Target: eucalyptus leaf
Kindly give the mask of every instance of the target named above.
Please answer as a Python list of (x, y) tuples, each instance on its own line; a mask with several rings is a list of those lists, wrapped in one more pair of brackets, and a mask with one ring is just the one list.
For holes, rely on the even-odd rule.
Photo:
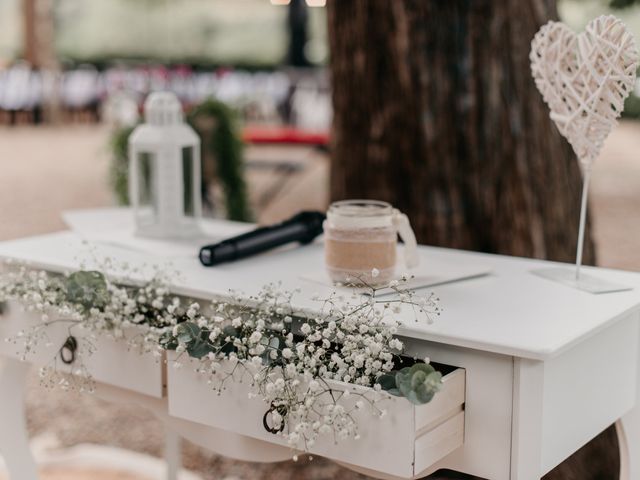
[[(221, 352), (228, 354), (236, 351), (237, 349), (233, 345), (233, 339), (239, 336), (239, 330), (231, 325), (228, 325), (223, 328), (223, 333), (219, 341), (222, 346)], [(231, 337), (231, 342), (225, 342), (227, 337)]]
[(397, 387), (396, 382), (396, 378), (395, 374), (391, 373), (386, 373), (388, 374), (384, 374), (378, 378), (378, 382), (381, 386), (382, 390), (383, 390), (392, 395), (397, 396), (403, 396), (399, 389)]
[(159, 339), (159, 344), (165, 349), (170, 350), (174, 350), (178, 347), (178, 343), (176, 339), (173, 335), (172, 332), (165, 332)]
[(177, 326), (176, 333), (176, 338), (179, 343), (183, 343), (188, 344), (195, 340), (200, 340), (201, 330), (199, 326), (192, 322), (183, 322)]
[(442, 374), (438, 372), (430, 365), (420, 363), (409, 367), (405, 367), (396, 373), (396, 383), (401, 394), (414, 404), (419, 405), (430, 402), (433, 397), (440, 389), (442, 385)]
[(199, 359), (205, 356), (209, 353), (213, 351), (210, 345), (204, 340), (200, 339), (196, 339), (196, 340), (190, 343), (187, 347), (187, 352), (191, 357)]
[(100, 309), (105, 307), (109, 300), (109, 294), (106, 279), (104, 275), (97, 271), (78, 271), (70, 275), (66, 282), (66, 297), (69, 302), (81, 305), (86, 309), (96, 308)]
[[(263, 336), (259, 342), (264, 346), (265, 346), (265, 350), (261, 356), (266, 364), (269, 365), (281, 357), (280, 349), (284, 346), (285, 339), (281, 336), (273, 336), (271, 337)], [(272, 356), (273, 351), (274, 353), (275, 351), (277, 356), (275, 360)]]
[(228, 336), (232, 338), (237, 337), (239, 334), (239, 330), (231, 325), (228, 325), (223, 328), (223, 333), (222, 337), (225, 338)]

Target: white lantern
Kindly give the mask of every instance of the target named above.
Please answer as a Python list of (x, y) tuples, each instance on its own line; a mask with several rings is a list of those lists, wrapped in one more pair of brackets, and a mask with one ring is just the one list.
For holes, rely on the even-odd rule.
[(200, 139), (194, 130), (183, 121), (183, 114), (180, 102), (174, 94), (169, 92), (156, 92), (150, 94), (145, 102), (144, 109), (145, 123), (135, 128), (129, 139), (129, 188), (130, 200), (135, 213), (136, 234), (141, 236), (167, 238), (180, 238), (196, 236), (199, 232), (198, 220), (201, 216), (202, 209), (200, 186), (201, 178)]

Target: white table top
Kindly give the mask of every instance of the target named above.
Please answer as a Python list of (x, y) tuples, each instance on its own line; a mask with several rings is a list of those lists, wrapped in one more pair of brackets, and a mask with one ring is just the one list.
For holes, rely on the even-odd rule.
[[(442, 315), (431, 325), (415, 321), (414, 314), (407, 309), (398, 315), (403, 323), (400, 334), (410, 337), (531, 359), (546, 359), (556, 355), (629, 313), (640, 311), (640, 274), (615, 270), (586, 267), (584, 271), (613, 282), (634, 286), (631, 291), (597, 295), (584, 292), (530, 274), (531, 269), (559, 265), (550, 262), (421, 246), (419, 250), (421, 261), (417, 273), (428, 274), (430, 265), (459, 265), (464, 262), (490, 266), (491, 275), (430, 288), (440, 297), (443, 309)], [(201, 266), (197, 258), (197, 248), (192, 257), (176, 257), (169, 262), (179, 273), (179, 280), (172, 282), (171, 289), (176, 293), (202, 298), (227, 295), (231, 288), (253, 295), (265, 284), (281, 280), (284, 289), (302, 288), (302, 292), (294, 298), (294, 307), (317, 311), (321, 306), (311, 298), (316, 294), (327, 296), (332, 288), (302, 278), (310, 273), (323, 271), (322, 244), (316, 244), (275, 251), (238, 262), (207, 268)], [(70, 231), (4, 242), (0, 242), (0, 257), (12, 258), (31, 263), (35, 267), (56, 271), (73, 270), (92, 255), (105, 256), (137, 265), (167, 264), (166, 255), (151, 254), (106, 244), (86, 243), (86, 235)], [(213, 228), (218, 227), (224, 235), (245, 229), (242, 225), (220, 222), (209, 224)]]

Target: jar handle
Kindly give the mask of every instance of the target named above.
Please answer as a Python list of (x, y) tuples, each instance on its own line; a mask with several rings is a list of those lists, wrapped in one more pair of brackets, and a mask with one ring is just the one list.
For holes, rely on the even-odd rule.
[(403, 213), (397, 210), (394, 210), (393, 221), (395, 227), (400, 237), (405, 245), (404, 256), (405, 254), (405, 263), (407, 268), (413, 268), (419, 265), (419, 258), (417, 248), (417, 243), (415, 235), (411, 227), (408, 217)]

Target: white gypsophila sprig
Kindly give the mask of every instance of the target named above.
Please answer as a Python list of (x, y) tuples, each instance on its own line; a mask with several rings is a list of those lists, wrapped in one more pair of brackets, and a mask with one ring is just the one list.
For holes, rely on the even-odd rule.
[[(158, 270), (150, 281), (138, 286), (125, 286), (96, 271), (84, 271), (63, 275), (35, 272), (24, 266), (13, 265), (0, 276), (0, 301), (17, 300), (28, 310), (41, 314), (42, 322), (31, 329), (23, 331), (13, 341), (24, 346), (24, 356), (34, 352), (40, 341), (47, 341), (47, 326), (60, 321), (68, 324), (70, 333), (75, 329), (84, 331), (82, 355), (92, 354), (99, 335), (107, 335), (140, 350), (161, 357), (161, 349), (175, 350), (178, 356), (174, 366), (179, 368), (185, 355), (195, 359), (197, 372), (207, 376), (212, 387), (222, 394), (230, 382), (245, 382), (250, 385), (249, 394), (262, 400), (268, 406), (271, 431), (283, 436), (293, 448), (309, 450), (322, 435), (338, 440), (359, 437), (358, 426), (365, 412), (380, 417), (385, 415), (384, 403), (390, 400), (378, 381), (393, 372), (404, 346), (397, 336), (401, 309), (408, 308), (417, 320), (431, 323), (439, 313), (438, 299), (431, 294), (421, 296), (406, 288), (407, 278), (382, 287), (371, 287), (365, 292), (332, 293), (316, 299), (321, 306), (315, 314), (295, 312), (291, 301), (300, 290), (286, 291), (277, 283), (266, 285), (257, 295), (246, 297), (234, 291), (224, 300), (194, 301), (172, 295), (167, 287), (168, 278)], [(75, 384), (77, 378), (91, 378), (80, 361), (71, 368), (72, 377), (60, 375), (59, 365), (55, 361), (41, 371), (44, 383), (66, 389), (92, 390), (88, 383)], [(382, 298), (377, 294), (383, 288), (391, 289), (393, 296)]]
[(346, 438), (358, 438), (358, 419), (361, 411), (366, 410), (377, 416), (383, 417), (386, 412), (380, 403), (390, 398), (379, 390), (378, 378), (393, 371), (395, 363), (404, 346), (396, 336), (399, 324), (394, 318), (396, 305), (408, 306), (420, 317), (430, 323), (439, 312), (438, 300), (431, 294), (422, 297), (402, 288), (407, 279), (388, 285), (399, 296), (388, 301), (377, 298), (378, 288), (371, 288), (367, 296), (356, 294), (344, 296), (334, 292), (325, 298), (317, 297), (323, 308), (313, 316), (296, 313), (291, 306), (292, 293), (279, 291), (277, 285), (268, 285), (258, 295), (245, 299), (238, 295), (232, 297), (231, 303), (212, 302), (213, 314), (200, 319), (197, 332), (178, 325), (165, 340), (168, 348), (174, 348), (179, 355), (176, 364), (182, 365), (182, 354), (201, 358), (194, 368), (198, 373), (208, 375), (208, 382), (222, 395), (229, 381), (249, 381), (252, 387), (249, 396), (261, 398), (269, 407), (271, 430), (285, 437), (292, 447), (306, 450), (312, 447), (321, 435), (333, 436), (336, 441)]
[[(167, 313), (167, 305), (171, 303), (165, 279), (159, 274), (141, 286), (125, 286), (114, 283), (103, 273), (82, 271), (69, 274), (59, 274), (33, 270), (28, 265), (5, 261), (0, 270), (0, 302), (16, 301), (27, 313), (39, 315), (39, 321), (24, 328), (12, 337), (4, 340), (16, 345), (23, 360), (27, 360), (35, 354), (39, 345), (52, 346), (49, 337), (50, 328), (60, 326), (68, 330), (68, 336), (81, 335), (82, 339), (74, 356), (73, 365), (62, 365), (57, 352), (41, 372), (42, 383), (49, 386), (86, 391), (91, 391), (93, 382), (82, 360), (95, 352), (98, 337), (103, 335), (126, 342), (130, 348), (134, 348), (141, 352), (151, 352), (160, 359), (163, 353), (157, 341), (167, 325), (177, 324), (178, 319)], [(68, 373), (74, 374), (65, 378)]]

